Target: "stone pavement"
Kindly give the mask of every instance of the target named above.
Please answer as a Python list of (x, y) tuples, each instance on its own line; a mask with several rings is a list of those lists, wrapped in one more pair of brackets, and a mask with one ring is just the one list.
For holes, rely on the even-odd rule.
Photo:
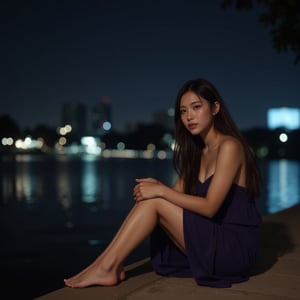
[(192, 278), (173, 278), (161, 277), (153, 272), (149, 263), (149, 259), (142, 260), (126, 267), (126, 272), (127, 280), (116, 286), (112, 287), (92, 287), (80, 289), (63, 288), (52, 292), (38, 298), (38, 300), (60, 300), (64, 299), (81, 300), (92, 300), (96, 299), (109, 300), (132, 300), (139, 299), (148, 300), (183, 299), (192, 300), (197, 299), (248, 300), (252, 299), (259, 300), (276, 299), (280, 300), (285, 299), (300, 299), (300, 204), (281, 212), (268, 216), (264, 217), (261, 229), (261, 247), (256, 266), (253, 270), (249, 281), (233, 285), (232, 287), (223, 289), (198, 286)]

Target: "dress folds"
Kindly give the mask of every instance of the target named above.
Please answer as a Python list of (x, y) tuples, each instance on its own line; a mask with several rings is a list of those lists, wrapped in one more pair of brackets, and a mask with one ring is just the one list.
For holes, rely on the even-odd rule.
[[(183, 210), (183, 226), (186, 252), (182, 253), (169, 238), (165, 232), (158, 226), (151, 235), (150, 243), (151, 261), (154, 270), (159, 274), (164, 276), (185, 277), (193, 277), (198, 284), (215, 287), (230, 287), (232, 284), (248, 280), (248, 275), (251, 268), (255, 263), (258, 244), (258, 232), (261, 221), (261, 217), (256, 207), (254, 200), (247, 194), (246, 189), (233, 183), (229, 192), (217, 214), (211, 219), (187, 210)], [(213, 175), (203, 183), (199, 181), (198, 186), (198, 195), (204, 197), (206, 194)]]

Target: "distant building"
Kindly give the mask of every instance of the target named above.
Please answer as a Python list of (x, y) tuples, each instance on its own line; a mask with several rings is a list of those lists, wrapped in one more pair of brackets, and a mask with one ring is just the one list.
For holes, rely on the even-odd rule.
[(289, 130), (293, 130), (300, 129), (300, 109), (298, 108), (281, 107), (279, 108), (272, 108), (268, 109), (267, 114), (267, 125), (268, 129), (285, 128), (283, 129)]
[(112, 116), (111, 101), (110, 97), (106, 96), (104, 96), (99, 102), (92, 106), (91, 113), (91, 130), (92, 134), (98, 135), (110, 130), (112, 126)]
[(155, 112), (154, 115), (153, 119), (154, 123), (161, 125), (163, 128), (169, 131), (173, 131), (174, 129), (174, 110), (173, 108), (169, 108), (169, 109), (163, 111)]
[(63, 126), (67, 124), (71, 125), (72, 127), (72, 132), (75, 134), (82, 135), (86, 133), (86, 115), (87, 113), (86, 106), (79, 103), (69, 102), (63, 104), (62, 113), (62, 124)]

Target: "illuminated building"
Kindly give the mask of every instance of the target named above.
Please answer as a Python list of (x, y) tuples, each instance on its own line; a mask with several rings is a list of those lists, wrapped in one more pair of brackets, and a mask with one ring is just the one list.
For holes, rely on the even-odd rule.
[(65, 103), (63, 104), (62, 113), (62, 125), (69, 124), (72, 126), (72, 132), (78, 135), (82, 135), (86, 133), (86, 106), (82, 104), (69, 102), (70, 103)]
[(295, 130), (300, 129), (300, 109), (298, 108), (282, 107), (278, 108), (272, 108), (268, 109), (267, 114), (267, 125), (268, 129), (273, 129), (282, 128), (288, 130)]
[(172, 131), (174, 130), (174, 109), (172, 108), (167, 109), (169, 110), (159, 111), (154, 113), (154, 123), (161, 125), (165, 130)]
[(107, 96), (103, 96), (101, 100), (92, 107), (91, 114), (91, 129), (93, 134), (98, 135), (110, 130), (112, 126), (111, 107), (111, 99)]

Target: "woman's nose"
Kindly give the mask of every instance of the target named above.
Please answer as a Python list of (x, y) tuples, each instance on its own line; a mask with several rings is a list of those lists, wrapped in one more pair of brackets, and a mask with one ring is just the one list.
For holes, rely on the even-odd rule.
[(187, 120), (191, 120), (193, 116), (191, 111), (189, 109), (187, 112)]

